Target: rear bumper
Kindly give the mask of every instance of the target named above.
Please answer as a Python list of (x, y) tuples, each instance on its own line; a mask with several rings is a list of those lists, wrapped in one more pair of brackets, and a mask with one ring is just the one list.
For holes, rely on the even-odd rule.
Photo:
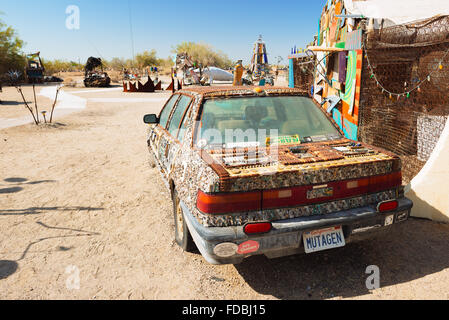
[[(275, 258), (304, 252), (302, 237), (303, 233), (335, 226), (342, 226), (346, 242), (352, 241), (370, 236), (373, 231), (386, 229), (386, 218), (394, 216), (393, 224), (405, 221), (409, 218), (410, 212), (413, 205), (412, 201), (406, 198), (398, 199), (399, 206), (396, 210), (380, 214), (374, 206), (358, 208), (325, 215), (296, 218), (277, 221), (272, 222), (273, 228), (270, 232), (262, 235), (249, 236), (245, 234), (242, 227), (217, 227), (207, 228), (203, 226), (194, 218), (185, 205), (181, 203), (189, 230), (200, 252), (210, 264), (237, 264), (243, 261), (247, 256), (264, 254), (269, 258)], [(224, 243), (232, 243), (238, 246), (250, 240), (257, 242), (259, 247), (257, 251), (243, 255), (236, 253), (231, 256), (221, 257), (214, 253), (214, 248), (218, 245)]]

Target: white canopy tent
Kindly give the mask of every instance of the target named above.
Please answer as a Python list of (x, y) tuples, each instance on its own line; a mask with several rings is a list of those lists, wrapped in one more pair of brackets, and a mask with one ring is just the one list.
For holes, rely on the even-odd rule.
[(344, 4), (348, 14), (357, 15), (362, 15), (367, 18), (390, 20), (393, 24), (402, 24), (425, 19), (431, 18), (438, 15), (449, 15), (449, 0), (344, 0)]

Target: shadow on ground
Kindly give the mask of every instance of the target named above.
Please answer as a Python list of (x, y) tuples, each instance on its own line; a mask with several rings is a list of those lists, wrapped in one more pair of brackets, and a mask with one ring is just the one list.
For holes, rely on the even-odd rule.
[(23, 188), (19, 187), (13, 187), (11, 188), (4, 188), (0, 189), (0, 194), (10, 194), (19, 192), (23, 190)]
[(23, 183), (29, 180), (25, 179), (26, 178), (8, 178), (3, 180), (6, 182), (11, 183)]
[(53, 211), (100, 211), (104, 209), (102, 208), (84, 207), (73, 206), (75, 207), (33, 207), (22, 209), (0, 209), (0, 216), (13, 215), (35, 215)]
[[(22, 101), (8, 101), (2, 100), (0, 104), (0, 108), (2, 106), (13, 106), (24, 105), (24, 102)], [(28, 101), (27, 102), (28, 104), (32, 104), (34, 102)]]
[[(35, 223), (44, 228), (49, 229), (63, 231), (68, 231), (69, 233), (64, 235), (64, 234), (48, 237), (41, 238), (29, 243), (21, 254), (20, 258), (16, 261), (0, 260), (0, 280), (5, 279), (12, 275), (17, 271), (19, 266), (18, 262), (25, 259), (31, 248), (36, 244), (47, 240), (58, 239), (64, 239), (78, 237), (89, 237), (96, 236), (100, 235), (100, 233), (78, 229), (69, 228), (61, 227), (57, 227), (49, 226), (39, 221)], [(61, 252), (65, 252), (69, 251), (73, 249), (73, 247), (58, 246), (57, 251)]]
[(368, 294), (366, 283), (367, 278), (370, 274), (365, 273), (368, 266), (375, 265), (380, 268), (381, 287), (385, 287), (414, 280), (443, 270), (449, 267), (449, 225), (442, 224), (420, 219), (412, 219), (404, 223), (397, 225), (387, 234), (368, 240), (349, 244), (344, 248), (308, 255), (299, 255), (270, 260), (262, 256), (251, 257), (235, 267), (240, 274), (251, 287), (260, 294), (271, 295), (277, 298), (289, 300), (304, 299), (327, 299), (340, 296), (344, 298), (348, 298)]
[(22, 178), (12, 177), (14, 178), (8, 178), (3, 180), (8, 184), (2, 186), (7, 186), (7, 188), (0, 188), (0, 194), (8, 194), (17, 193), (25, 189), (21, 186), (28, 185), (36, 185), (46, 183), (53, 183), (57, 181), (53, 180), (49, 180), (33, 181), (28, 181), (28, 179)]
[(25, 178), (14, 177), (10, 178), (4, 179), (4, 181), (10, 184), (19, 185), (35, 185), (45, 183), (53, 183), (57, 181), (53, 180), (46, 180), (30, 181), (27, 179)]
[(16, 261), (0, 260), (0, 280), (8, 278), (8, 277), (16, 272), (18, 268), (18, 264)]

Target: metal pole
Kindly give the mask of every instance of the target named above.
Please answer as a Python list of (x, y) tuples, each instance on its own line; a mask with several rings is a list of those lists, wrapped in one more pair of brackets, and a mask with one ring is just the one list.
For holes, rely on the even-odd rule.
[(129, 15), (130, 29), (131, 38), (132, 54), (132, 66), (134, 66), (135, 54), (134, 44), (133, 33), (132, 20), (131, 5), (130, 0), (128, 0)]

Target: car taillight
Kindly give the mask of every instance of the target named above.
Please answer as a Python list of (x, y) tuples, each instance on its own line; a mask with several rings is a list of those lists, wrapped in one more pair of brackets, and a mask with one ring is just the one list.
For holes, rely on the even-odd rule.
[(197, 203), (197, 207), (201, 212), (209, 214), (218, 214), (242, 212), (247, 212), (261, 209), (261, 204), (262, 196), (260, 191), (256, 192), (230, 193), (224, 193), (208, 194), (198, 190)]
[(378, 211), (381, 212), (386, 212), (396, 210), (398, 207), (398, 202), (395, 200), (392, 200), (388, 201), (382, 202), (378, 204)]
[(368, 192), (374, 192), (383, 190), (395, 187), (398, 187), (402, 185), (402, 175), (401, 171), (397, 172), (394, 172), (390, 174), (378, 176), (374, 176), (351, 181), (347, 182), (346, 187), (349, 190), (353, 190), (357, 189), (361, 191)]
[(357, 196), (365, 194), (372, 193), (399, 187), (402, 185), (402, 176), (401, 172), (395, 172), (385, 175), (375, 176), (353, 180), (336, 181), (324, 185), (304, 186), (299, 186), (290, 188), (270, 190), (263, 191), (263, 200), (262, 205), (263, 209), (281, 208), (312, 204)]
[(331, 182), (325, 185), (310, 185), (279, 189), (247, 192), (227, 193), (205, 193), (198, 190), (197, 203), (197, 208), (202, 212), (208, 214), (214, 214), (237, 213), (255, 211), (265, 209), (285, 208), (313, 204), (362, 195), (381, 191), (399, 187), (402, 185), (402, 175), (400, 171), (385, 175), (375, 176), (353, 180), (347, 180)]
[(258, 223), (248, 223), (244, 226), (244, 230), (245, 234), (257, 234), (266, 233), (270, 232), (272, 228), (272, 224), (268, 222), (260, 222)]

